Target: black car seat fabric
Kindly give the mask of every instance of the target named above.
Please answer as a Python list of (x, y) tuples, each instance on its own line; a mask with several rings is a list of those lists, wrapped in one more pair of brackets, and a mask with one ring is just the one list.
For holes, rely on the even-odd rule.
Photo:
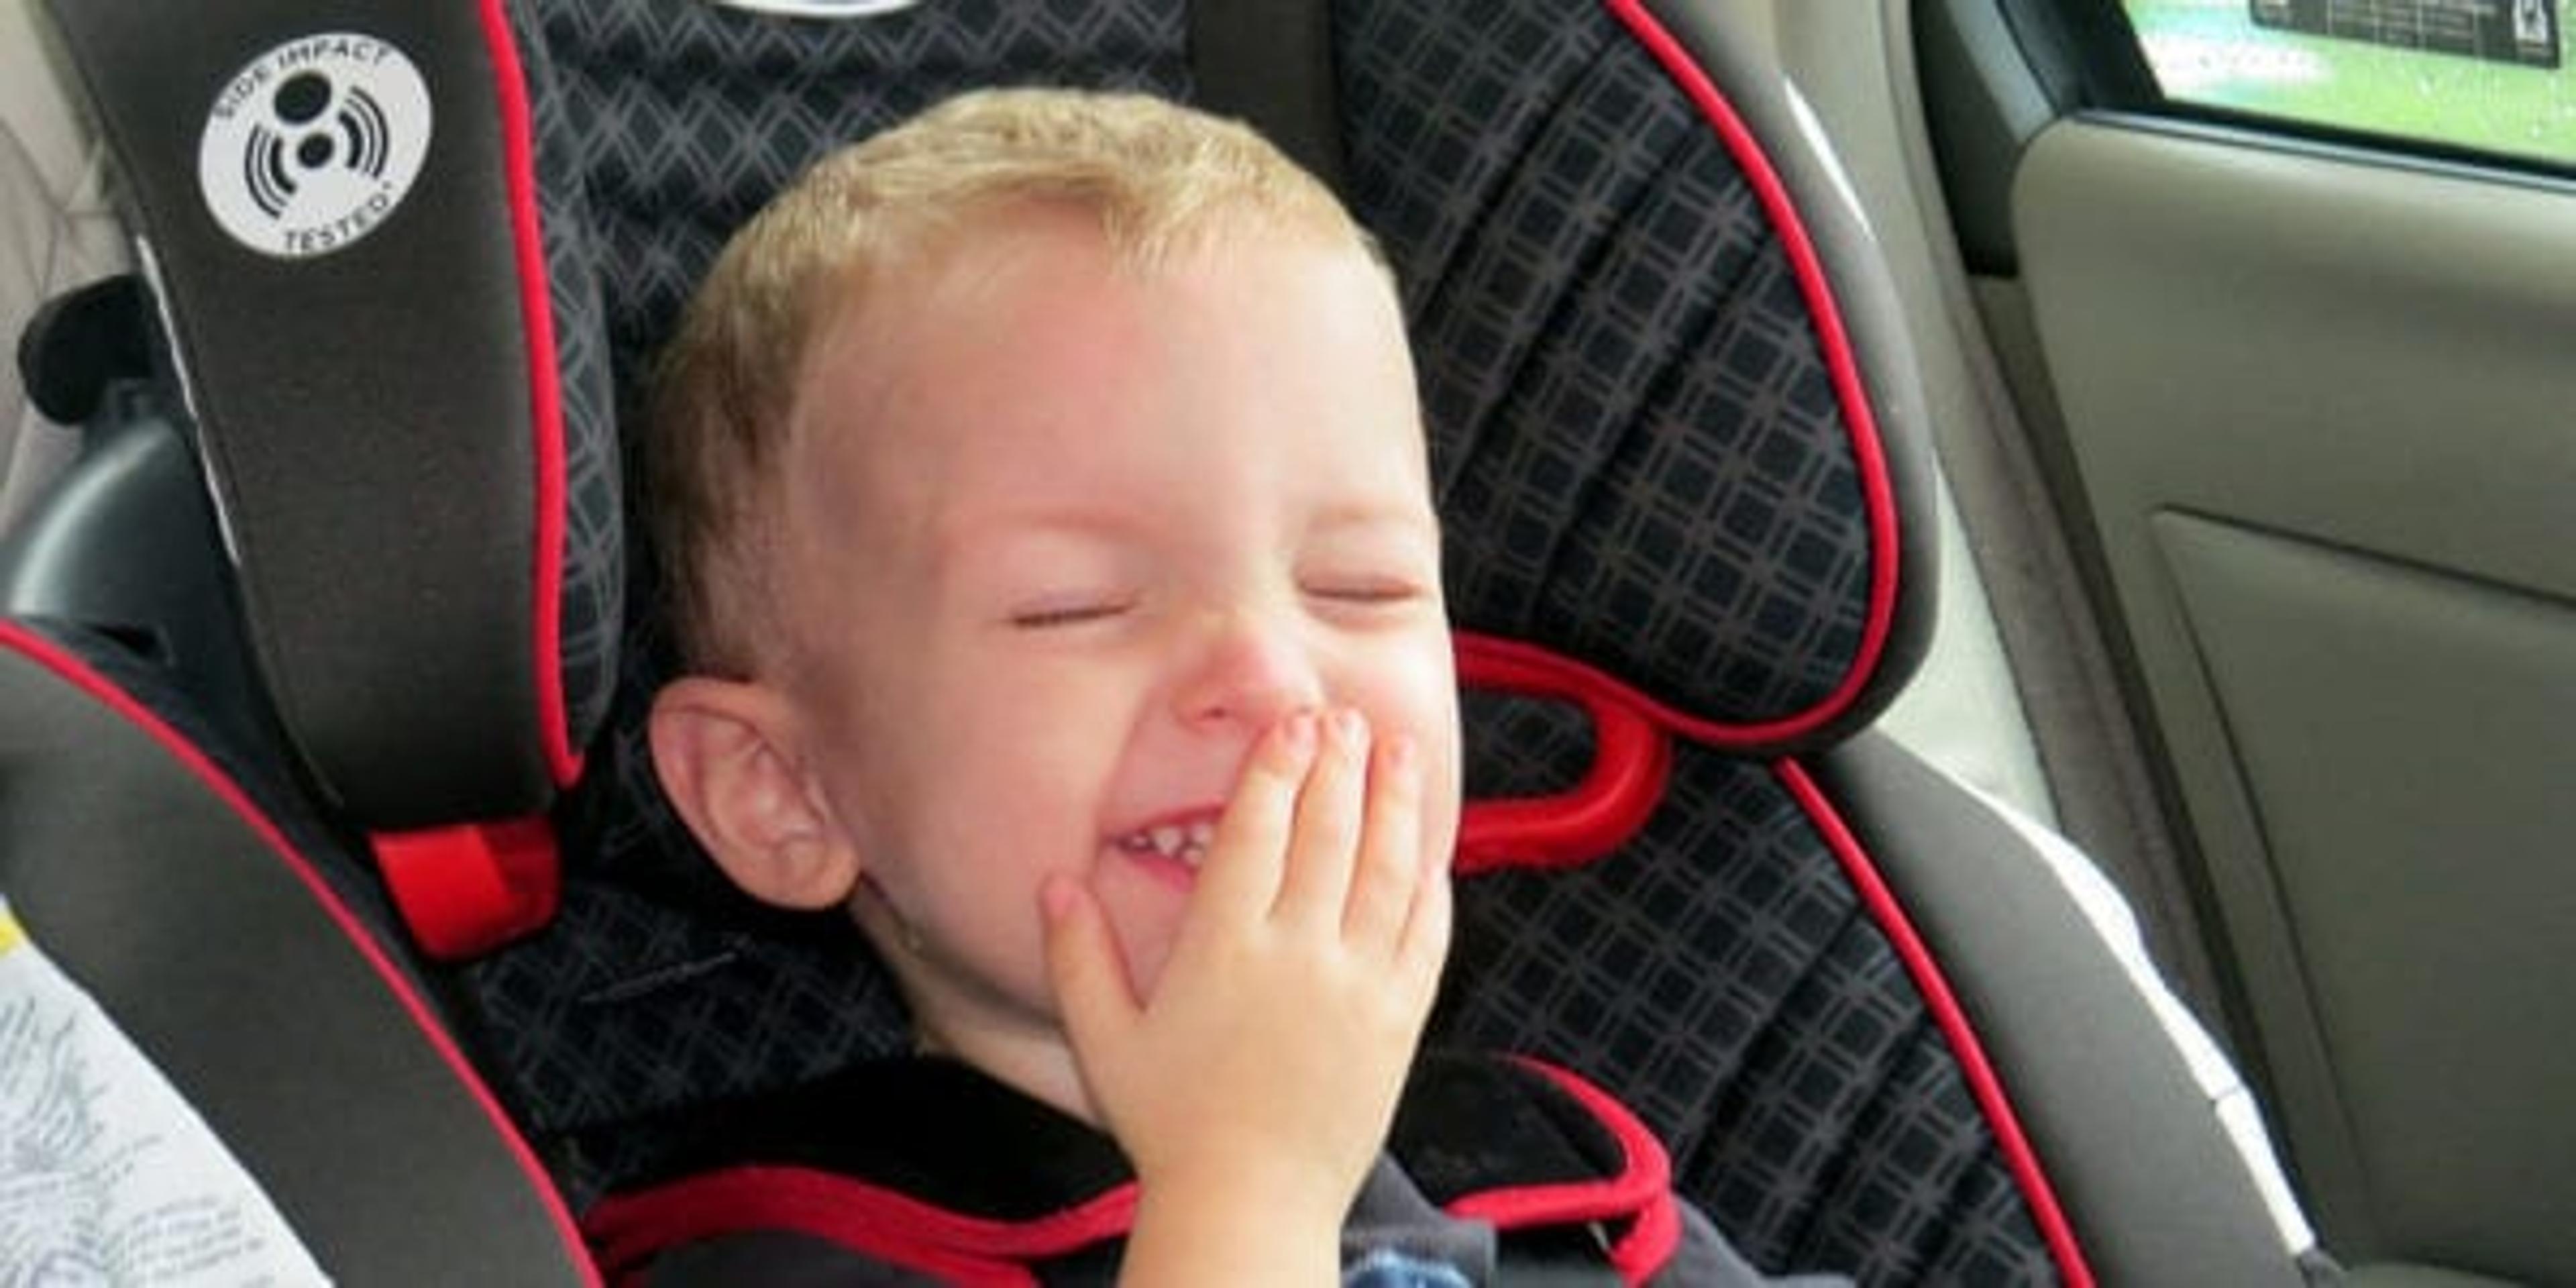
[[(414, 966), (384, 944), (390, 913), (342, 846), (256, 761), (236, 756), (158, 669), (103, 638), (67, 628), (0, 621), (0, 884), (16, 917), (157, 1067), (244, 1165), (326, 1272), (349, 1283), (578, 1284), (597, 1280), (550, 1178), (432, 1012)], [(38, 1148), (31, 1131), (12, 1143)]]
[[(1933, 813), (1962, 807), (1939, 789), (1863, 792), (1904, 757), (1839, 751), (1907, 678), (1930, 620), (1920, 406), (1862, 229), (1768, 82), (1684, 4), (1666, 18), (1631, 0), (1335, 0), (1326, 7), (1330, 84), (1288, 98), (1328, 116), (1345, 194), (1396, 262), (1421, 371), (1466, 676), (1470, 791), (1459, 942), (1435, 1039), (1521, 1048), (1570, 1067), (1635, 1107), (1670, 1147), (1679, 1186), (1767, 1269), (1844, 1269), (1866, 1282), (2291, 1282), (2296, 1276), (2173, 1057), (2142, 1037), (2143, 1007), (2087, 985), (2073, 1032), (2058, 1011), (2038, 1039), (1986, 1045), (2059, 981), (2020, 970), (1951, 882), (1904, 878), (1987, 832), (1842, 817), (1836, 789)], [(671, 663), (655, 622), (651, 553), (621, 544), (612, 420), (723, 238), (807, 162), (963, 87), (1028, 80), (1194, 94), (1194, 13), (1175, 0), (1052, 6), (951, 2), (845, 22), (786, 20), (688, 0), (533, 0), (357, 6), (328, 20), (409, 52), (433, 86), (442, 138), (404, 210), (330, 256), (287, 262), (224, 242), (188, 183), (211, 89), (318, 30), (297, 0), (237, 0), (238, 32), (142, 65), (158, 6), (62, 0), (56, 12), (91, 79), (166, 81), (96, 96), (159, 252), (161, 282), (263, 670), (330, 811), (376, 838), (525, 818), (570, 782), (554, 819), (566, 862), (560, 907), (545, 931), (467, 965), (452, 982), (496, 1093), (540, 1141), (575, 1206), (653, 1170), (693, 1107), (774, 1092), (907, 1044), (899, 1001), (845, 919), (765, 914), (727, 893), (657, 794), (639, 716)], [(2119, 1175), (2140, 1134), (2179, 1141), (2158, 1171)], [(2138, 1054), (2116, 1072), (2064, 1056), (2074, 1042)], [(1958, 952), (1980, 964), (1955, 991), (1941, 961)], [(1937, 906), (1920, 929), (1899, 895)], [(2020, 1089), (2052, 1088), (2025, 1120)]]

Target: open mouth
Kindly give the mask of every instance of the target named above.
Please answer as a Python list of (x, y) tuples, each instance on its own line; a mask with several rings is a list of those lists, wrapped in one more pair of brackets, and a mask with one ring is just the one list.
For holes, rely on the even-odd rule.
[(1111, 843), (1119, 850), (1137, 856), (1156, 855), (1194, 869), (1202, 863), (1216, 826), (1214, 816), (1202, 816), (1185, 821), (1177, 820), (1153, 825), (1113, 838)]

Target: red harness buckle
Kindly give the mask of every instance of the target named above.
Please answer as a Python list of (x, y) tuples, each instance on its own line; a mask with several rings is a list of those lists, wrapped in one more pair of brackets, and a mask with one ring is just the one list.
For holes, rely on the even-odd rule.
[(453, 961), (484, 954), (543, 926), (556, 912), (560, 889), (558, 852), (550, 822), (541, 818), (448, 826), (401, 833), (378, 833), (370, 837), (379, 867), (397, 907), (418, 945), (433, 957)]

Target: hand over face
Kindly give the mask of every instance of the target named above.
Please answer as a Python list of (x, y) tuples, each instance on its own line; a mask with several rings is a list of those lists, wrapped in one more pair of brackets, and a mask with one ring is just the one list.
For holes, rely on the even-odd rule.
[(1374, 742), (1356, 711), (1290, 715), (1255, 747), (1210, 846), (1171, 955), (1149, 1003), (1135, 999), (1105, 919), (1081, 882), (1057, 876), (1044, 889), (1050, 971), (1087, 1092), (1147, 1186), (1238, 1186), (1281, 1215), (1307, 1211), (1335, 1226), (1382, 1144), (1435, 991), (1451, 928), (1446, 855), (1425, 859), (1420, 838), (1425, 774), (1417, 746), (1402, 734)]

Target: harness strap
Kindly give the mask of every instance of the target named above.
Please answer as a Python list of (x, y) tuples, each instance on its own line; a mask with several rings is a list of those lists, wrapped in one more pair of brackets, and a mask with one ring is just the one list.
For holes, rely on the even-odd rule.
[(1343, 153), (1336, 103), (1329, 6), (1320, 0), (1280, 3), (1275, 0), (1195, 0), (1188, 7), (1190, 61), (1197, 105), (1250, 123), (1288, 155), (1338, 191), (1344, 178)]
[[(964, 1285), (1036, 1284), (1036, 1268), (1122, 1240), (1132, 1227), (1138, 1189), (1124, 1174), (1077, 1186), (1040, 1211), (1022, 1193), (982, 1205), (1016, 1210), (1015, 1216), (924, 1198), (919, 1188), (969, 1193), (939, 1174), (991, 1158), (990, 1150), (933, 1149), (917, 1128), (925, 1104), (866, 1098), (868, 1073), (832, 1092), (849, 1100), (841, 1117), (888, 1123), (884, 1132), (849, 1144), (843, 1159), (744, 1157), (600, 1201), (582, 1221), (602, 1270), (616, 1281), (640, 1281), (657, 1256), (697, 1243), (758, 1232), (790, 1234)], [(1456, 1218), (1489, 1222), (1502, 1236), (1504, 1280), (1604, 1278), (1642, 1284), (1671, 1259), (1681, 1224), (1665, 1152), (1636, 1117), (1590, 1082), (1536, 1060), (1433, 1055), (1424, 1058), (1398, 1114), (1389, 1148), (1429, 1199)], [(872, 1084), (925, 1087), (933, 1100), (992, 1105), (990, 1082), (961, 1066), (941, 1066), (954, 1092), (908, 1072)], [(1025, 1101), (1031, 1140), (1047, 1139), (1054, 1111)], [(813, 1122), (814, 1094), (782, 1100), (779, 1116)], [(1009, 1128), (986, 1114), (968, 1137)], [(1032, 1173), (1077, 1175), (1039, 1159)], [(912, 1143), (904, 1153), (882, 1152), (893, 1140)]]
[(634, 1281), (658, 1253), (710, 1239), (753, 1232), (785, 1232), (809, 1236), (883, 1262), (929, 1273), (955, 1284), (1009, 1288), (1037, 1283), (1031, 1265), (1071, 1254), (1092, 1245), (1123, 1236), (1132, 1227), (1137, 1191), (1132, 1181), (1046, 1218), (1015, 1222), (956, 1212), (870, 1182), (804, 1167), (746, 1166), (693, 1177), (641, 1192), (603, 1200), (586, 1215), (582, 1224), (603, 1273), (620, 1282)]

